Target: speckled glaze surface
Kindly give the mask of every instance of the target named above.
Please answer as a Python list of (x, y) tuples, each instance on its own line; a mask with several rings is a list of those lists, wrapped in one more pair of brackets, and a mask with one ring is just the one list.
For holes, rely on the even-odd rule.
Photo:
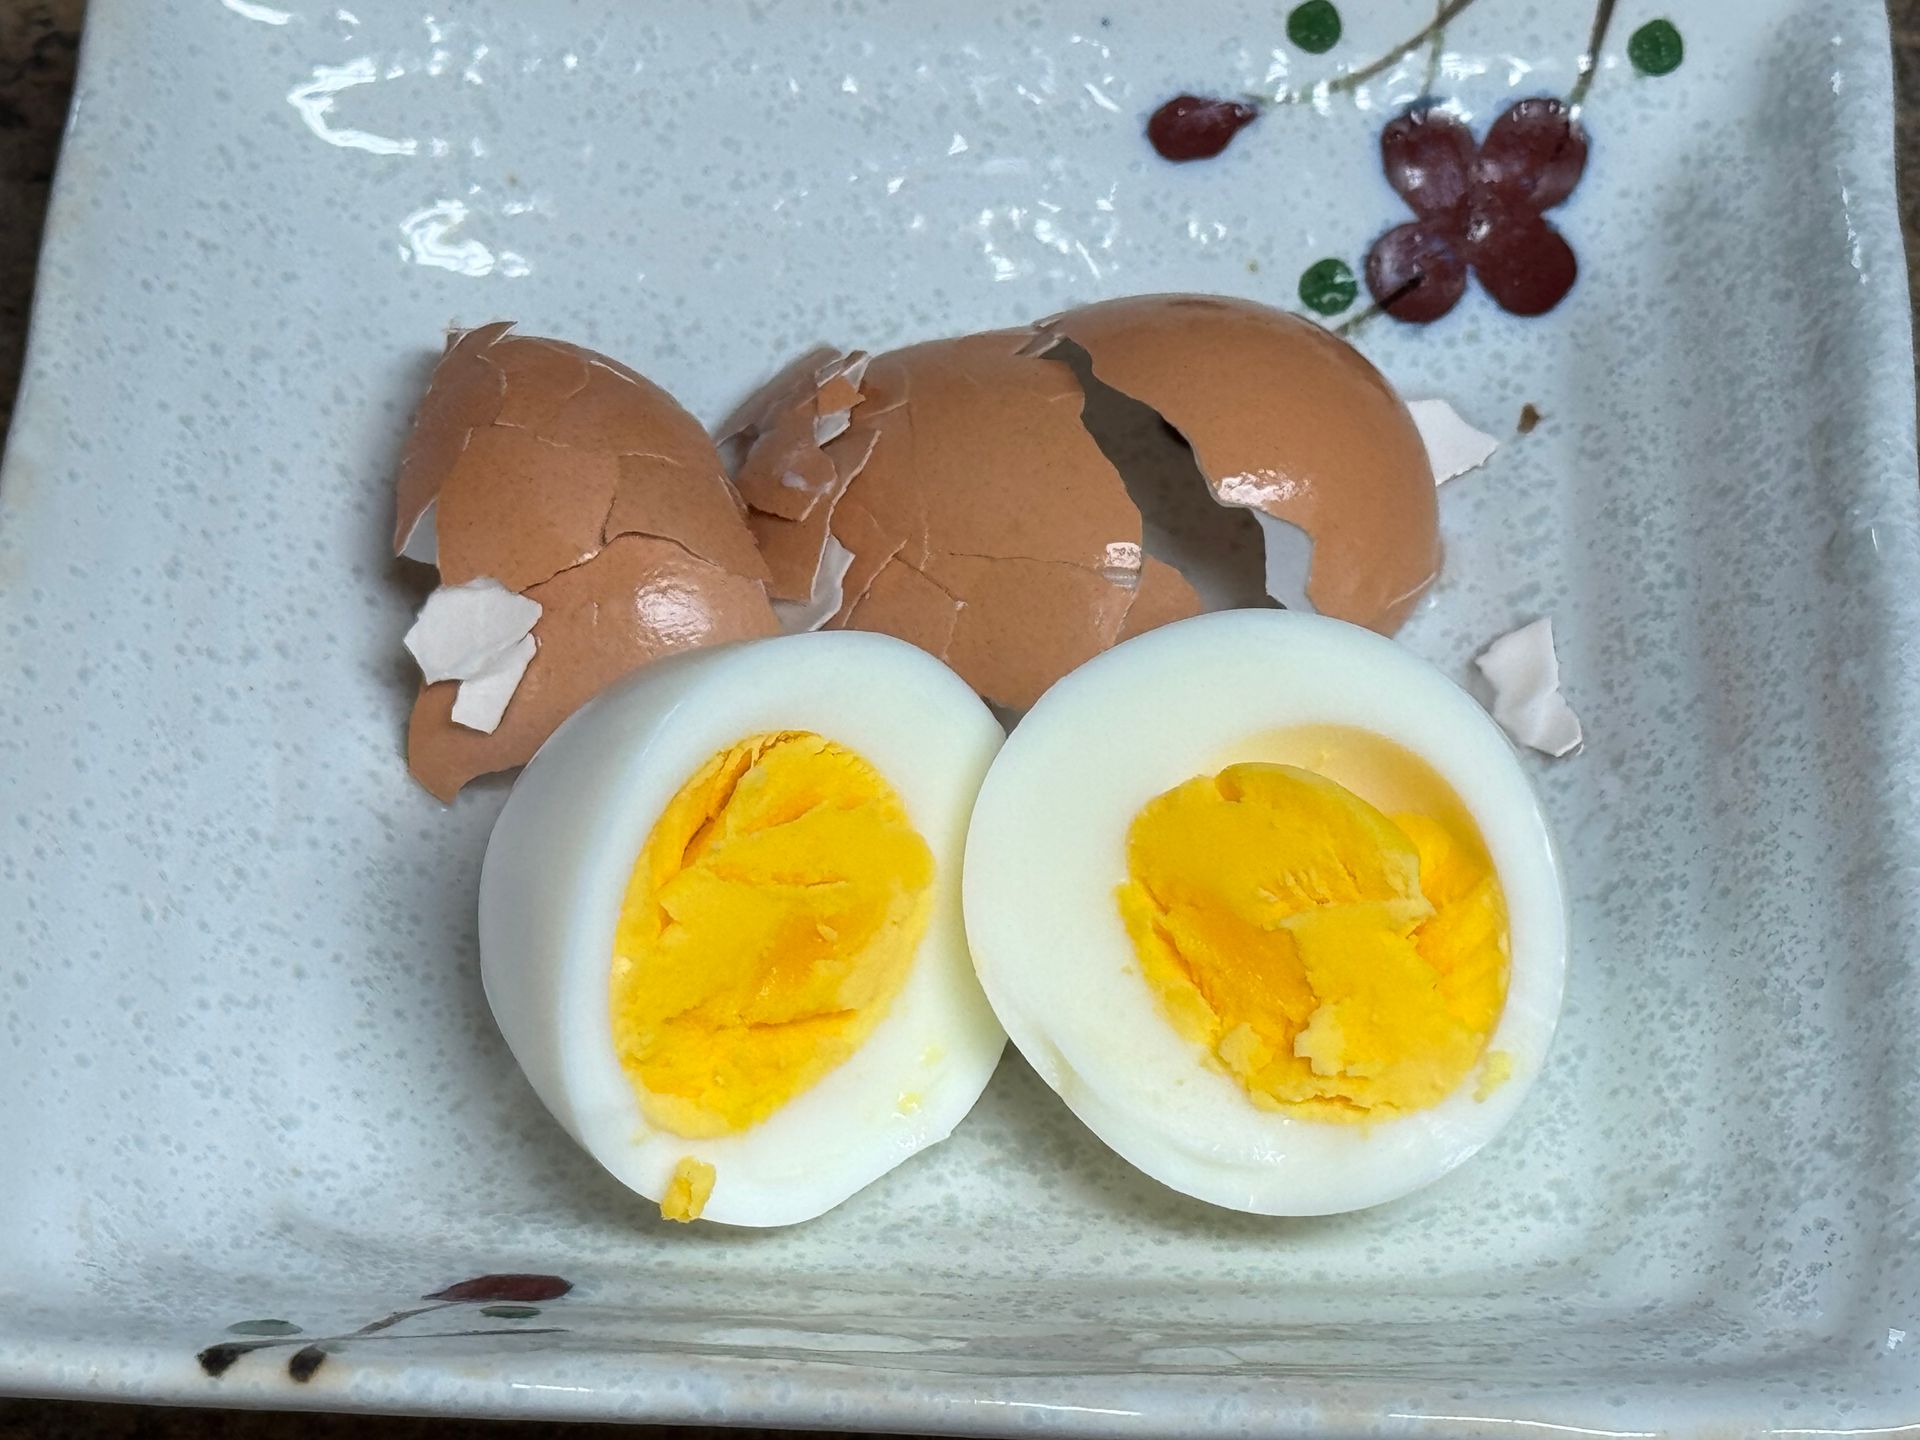
[[(1424, 51), (1321, 103), (1270, 110), (1214, 162), (1167, 167), (1141, 141), (1145, 113), (1178, 90), (1269, 91), (1366, 61), (1431, 16), (1424, 0), (1356, 7), (1332, 52), (1301, 54), (1270, 5), (1109, 6), (476, 4), (459, 13), (97, 3), (45, 249), (35, 334), (0, 498), (0, 1389), (223, 1403), (1083, 1433), (1833, 1433), (1920, 1421), (1914, 974), (1920, 955), (1920, 673), (1901, 652), (1920, 614), (1910, 341), (1892, 183), (1886, 18), (1874, 4), (1808, 0), (1686, 6), (1683, 69), (1636, 77), (1624, 50), (1644, 7), (1624, 6), (1585, 106), (1593, 153), (1577, 193), (1551, 217), (1580, 255), (1580, 282), (1542, 319), (1503, 315), (1478, 288), (1431, 328), (1370, 321), (1356, 339), (1409, 394), (1439, 394), (1502, 435), (1529, 404), (1543, 421), (1442, 496), (1449, 571), (1405, 641), (1458, 677), (1490, 635), (1550, 612), (1587, 748), (1535, 772), (1566, 852), (1575, 946), (1560, 1042), (1524, 1114), (1483, 1157), (1406, 1202), (1333, 1220), (1271, 1222), (1186, 1202), (1125, 1168), (1011, 1059), (957, 1136), (815, 1224), (771, 1235), (667, 1231), (549, 1123), (491, 1026), (474, 964), (474, 884), (499, 785), (444, 811), (407, 782), (398, 747), (410, 688), (398, 643), (417, 595), (382, 557), (391, 459), (441, 327), (510, 315), (638, 363), (710, 421), (780, 359), (819, 339), (880, 346), (1129, 292), (1202, 288), (1293, 304), (1298, 275), (1406, 218), (1377, 165), (1381, 125), (1428, 87)], [(1482, 0), (1449, 28), (1435, 83), (1478, 128), (1513, 97), (1568, 90), (1591, 7)], [(495, 1297), (501, 1271), (555, 1282)], [(204, 1353), (260, 1339), (212, 1375)]]

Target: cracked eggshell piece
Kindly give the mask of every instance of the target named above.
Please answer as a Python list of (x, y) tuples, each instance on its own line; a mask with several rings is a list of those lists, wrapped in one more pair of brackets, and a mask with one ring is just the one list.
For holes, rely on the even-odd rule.
[(490, 735), (496, 729), (537, 649), (537, 642), (530, 633), (513, 644), (474, 674), (464, 677), (459, 685), (450, 713), (453, 724)]
[(901, 556), (918, 568), (933, 554), (1031, 560), (1103, 569), (1114, 544), (1141, 545), (1140, 522), (1123, 482), (1079, 419), (1083, 395), (1067, 366), (1021, 353), (1031, 332), (1012, 329), (926, 343), (875, 357), (866, 374), (876, 413), (859, 417), (877, 432), (872, 452), (848, 491), (902, 540)]
[(822, 501), (838, 493), (836, 467), (822, 447), (849, 428), (851, 410), (862, 401), (861, 383), (868, 360), (863, 351), (843, 352), (822, 346), (803, 355), (775, 375), (736, 409), (719, 431), (720, 444), (744, 446), (744, 452), (733, 474), (734, 485), (751, 510), (789, 521), (804, 521)]
[(779, 628), (764, 589), (768, 571), (716, 449), (697, 420), (662, 389), (618, 361), (564, 342), (516, 334), (502, 321), (452, 336), (419, 408), (396, 482), (396, 552), (423, 552), (419, 538), (430, 525), (443, 586), (489, 578), (545, 607), (532, 633), (537, 647), (491, 732), (465, 722), (488, 718), (508, 677), (497, 668), (462, 701), (451, 684), (429, 684), (420, 694), (409, 729), (409, 765), (425, 787), (445, 801), (475, 775), (520, 765), (566, 716), (604, 685), (661, 655), (703, 644), (772, 634)]
[(1471, 425), (1444, 399), (1431, 398), (1407, 401), (1407, 409), (1418, 430), (1427, 453), (1436, 487), (1483, 465), (1498, 448), (1498, 440)]
[(872, 451), (873, 433), (867, 429), (856, 443), (827, 447), (850, 429), (852, 411), (866, 399), (861, 388), (869, 360), (865, 353), (822, 347), (800, 356), (747, 398), (720, 428), (720, 443), (737, 453), (732, 479), (747, 508), (747, 524), (768, 573), (768, 591), (784, 628), (793, 634), (817, 629), (842, 608), (845, 579), (853, 557), (829, 532), (832, 510)]
[(1164, 566), (1144, 588), (1141, 519), (1122, 479), (1080, 420), (1084, 397), (1068, 366), (1030, 354), (1032, 330), (990, 332), (917, 345), (873, 357), (862, 379), (863, 401), (826, 451), (863, 457), (831, 509), (830, 534), (852, 557), (841, 579), (842, 603), (830, 626), (892, 633), (947, 661), (990, 702), (1016, 710), (1031, 704), (1048, 685), (1153, 615), (1161, 622), (1198, 609), (1197, 596)]
[(831, 538), (830, 526), (834, 508), (870, 455), (875, 435), (865, 428), (857, 440), (833, 446), (829, 458), (836, 476), (824, 500), (801, 519), (793, 520), (749, 507), (747, 522), (769, 572), (768, 593), (776, 600), (824, 610), (823, 619), (839, 611), (847, 566), (839, 565), (828, 573), (827, 556), (841, 546)]
[[(663, 1199), (685, 1159), (713, 1167), (713, 1186), (700, 1218), (744, 1227), (784, 1225), (815, 1217), (950, 1133), (979, 1098), (1006, 1040), (973, 974), (961, 916), (961, 860), (973, 800), (1004, 735), (981, 702), (950, 670), (898, 640), (870, 634), (809, 634), (708, 649), (648, 668), (576, 712), (521, 773), (492, 833), (480, 881), (479, 932), (483, 984), (504, 1037), (543, 1102), (571, 1135), (620, 1181), (655, 1202)], [(716, 1136), (690, 1138), (650, 1124), (615, 1050), (610, 985), (617, 924), (633, 867), (668, 802), (709, 758), (746, 737), (784, 731), (813, 732), (856, 752), (891, 785), (933, 857), (932, 909), (906, 978), (877, 1025), (847, 1059), (752, 1126)]]
[(531, 636), (538, 646), (496, 729), (484, 734), (454, 721), (455, 685), (448, 683), (424, 686), (416, 702), (409, 727), (408, 758), (413, 775), (430, 792), (446, 803), (474, 777), (523, 765), (565, 719), (605, 687), (663, 656), (711, 644), (774, 635), (780, 627), (759, 583), (702, 561), (671, 541), (632, 535), (615, 539), (589, 562), (563, 571), (527, 592), (543, 609)]
[(427, 598), (403, 641), (428, 682), (471, 679), (487, 670), (524, 638), (541, 616), (539, 603), (512, 591), (488, 576), (459, 585), (438, 587)]
[(399, 487), (401, 546), (431, 505), (442, 581), (454, 585), (485, 574), (522, 591), (592, 557), (619, 534), (643, 534), (674, 540), (702, 558), (753, 579), (767, 578), (737, 497), (702, 426), (664, 390), (620, 363), (568, 343), (508, 333), (500, 324), (456, 336), (422, 403), (403, 459)]
[(426, 393), (419, 404), (403, 451), (396, 486), (396, 523), (392, 546), (396, 555), (406, 554), (422, 519), (434, 505), (443, 477), (454, 466), (473, 429), (492, 423), (498, 412), (505, 385), (505, 376), (482, 357), (513, 325), (504, 321), (449, 334)]
[(1579, 719), (1561, 693), (1559, 666), (1549, 617), (1543, 617), (1495, 640), (1474, 662), (1492, 688), (1491, 715), (1515, 741), (1557, 759), (1573, 752), (1583, 744), (1583, 732)]
[(1042, 322), (1042, 329), (1084, 348), (1097, 379), (1157, 411), (1190, 445), (1200, 468), (1222, 504), (1244, 506), (1299, 528), (1313, 547), (1303, 595), (1319, 613), (1392, 634), (1438, 575), (1441, 556), (1433, 476), (1418, 429), (1392, 386), (1354, 347), (1316, 324), (1251, 301), (1203, 295), (1158, 295), (1108, 301), (1076, 309)]

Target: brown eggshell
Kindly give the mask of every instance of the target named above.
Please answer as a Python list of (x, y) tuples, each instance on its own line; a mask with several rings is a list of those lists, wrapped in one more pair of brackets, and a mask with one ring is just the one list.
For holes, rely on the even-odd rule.
[[(739, 493), (751, 510), (791, 521), (806, 520), (834, 485), (836, 469), (815, 438), (815, 421), (822, 404), (821, 374), (840, 354), (830, 349), (815, 349), (783, 369), (741, 406), (720, 431), (721, 440), (746, 439), (749, 448), (732, 478)], [(859, 390), (854, 387), (843, 409), (859, 401)], [(835, 397), (844, 393), (836, 378)]]
[(1173, 567), (1153, 557), (1146, 557), (1139, 582), (1115, 639), (1116, 643), (1160, 626), (1201, 613), (1205, 607), (1191, 584)]
[(932, 553), (1032, 559), (1099, 568), (1111, 564), (1113, 545), (1140, 546), (1141, 521), (1120, 477), (1081, 422), (1082, 393), (1067, 366), (1022, 354), (1033, 332), (1015, 329), (927, 343), (874, 358), (867, 372), (867, 388), (883, 396), (897, 387), (905, 403), (871, 418), (879, 439), (851, 494), (860, 498), (883, 527), (906, 537), (902, 555), (919, 565)]
[[(871, 525), (887, 537), (890, 549), (918, 566), (928, 554), (927, 481), (911, 464), (911, 456), (901, 453), (911, 447), (901, 443), (911, 424), (907, 407), (901, 406), (877, 416), (863, 416), (829, 446), (830, 453), (844, 447), (866, 447), (869, 456), (852, 485), (836, 506), (831, 532), (859, 557), (866, 553), (861, 545), (851, 543), (838, 513), (852, 503)], [(856, 563), (855, 575), (866, 568)]]
[(839, 610), (828, 625), (881, 631), (908, 640), (947, 660), (990, 701), (1022, 708), (1062, 674), (1112, 643), (1135, 596), (1141, 561), (1141, 521), (1121, 478), (1079, 418), (1084, 396), (1067, 366), (1032, 355), (1033, 330), (1008, 330), (927, 343), (874, 357), (861, 382), (863, 397), (847, 432), (826, 446), (829, 455), (866, 455), (831, 512), (830, 532), (851, 554)]
[(803, 519), (788, 519), (750, 507), (747, 523), (769, 572), (769, 593), (774, 599), (799, 602), (810, 600), (836, 505), (869, 456), (877, 435), (868, 427), (843, 444), (835, 441), (827, 458), (835, 471), (834, 480), (817, 504)]
[(607, 538), (628, 533), (662, 535), (754, 579), (766, 574), (714, 446), (697, 420), (664, 390), (620, 363), (566, 342), (512, 334), (506, 321), (453, 336), (416, 416), (397, 484), (396, 552), (429, 504), (444, 500), (436, 514), (442, 583), (455, 584), (486, 575), (520, 591), (594, 555)]
[(987, 700), (1023, 711), (1057, 680), (1113, 644), (1133, 598), (1131, 591), (1082, 566), (1017, 558), (993, 559), (971, 556), (936, 556), (928, 565), (929, 577), (965, 602), (944, 658)]
[(409, 766), (421, 785), (447, 803), (473, 777), (524, 764), (559, 724), (606, 686), (659, 657), (696, 646), (774, 634), (778, 629), (760, 584), (696, 558), (672, 541), (631, 534), (615, 539), (588, 562), (563, 571), (525, 592), (544, 607), (533, 632), (539, 646), (497, 729), (489, 734), (455, 725), (450, 718), (456, 685), (450, 682), (423, 687), (415, 704), (409, 731)]
[(475, 430), (440, 487), (437, 512), (438, 560), (442, 584), (458, 585), (480, 577), (492, 577), (511, 590), (522, 591), (598, 554), (604, 543), (604, 530), (619, 476), (619, 456), (600, 450), (569, 449), (538, 438), (530, 431), (492, 424)]
[(813, 441), (813, 414), (809, 411), (789, 412), (774, 428), (762, 433), (754, 443), (736, 480), (737, 488), (755, 509), (789, 520), (806, 519), (828, 493), (836, 476), (833, 463)]
[(396, 486), (396, 522), (392, 551), (398, 556), (420, 520), (437, 496), (442, 480), (453, 465), (474, 428), (492, 423), (502, 403), (505, 382), (497, 368), (485, 362), (484, 353), (511, 328), (511, 322), (499, 322), (449, 335), (427, 391), (420, 404), (402, 455)]
[(644, 379), (631, 379), (604, 365), (589, 364), (585, 386), (571, 396), (538, 431), (541, 437), (562, 446), (612, 453), (660, 453), (682, 462), (690, 471), (703, 462), (717, 466), (717, 456), (702, 426), (663, 390)]
[(867, 357), (861, 352), (853, 352), (834, 365), (824, 367), (820, 376), (815, 402), (816, 413), (822, 417), (835, 412), (850, 412), (862, 399), (861, 385), (856, 373), (863, 376)]
[(1314, 323), (1249, 301), (1210, 296), (1162, 295), (1111, 301), (1080, 308), (1044, 322), (1044, 329), (1080, 344), (1100, 380), (1158, 411), (1185, 438), (1220, 501), (1259, 509), (1299, 527), (1314, 541), (1306, 594), (1318, 611), (1389, 633), (1399, 626), (1438, 574), (1440, 559), (1435, 486), (1419, 433), (1395, 390), (1357, 350)]
[(853, 559), (844, 577), (840, 609), (829, 622), (829, 627), (842, 627), (881, 570), (899, 554), (905, 542), (903, 537), (889, 530), (858, 500), (844, 498), (833, 509), (832, 534), (852, 555)]
[(567, 404), (587, 386), (590, 361), (574, 347), (537, 337), (512, 337), (490, 349), (485, 358), (503, 374), (506, 390), (493, 423), (531, 430), (543, 435)]
[(454, 336), (442, 358), (409, 438), (397, 484), (397, 543), (403, 544), (423, 513), (434, 506), (440, 581), (451, 586), (486, 576), (543, 604), (533, 632), (539, 648), (491, 735), (451, 723), (456, 683), (428, 686), (420, 693), (409, 733), (410, 764), (424, 785), (445, 800), (473, 775), (521, 764), (556, 725), (606, 684), (661, 654), (711, 641), (774, 633), (778, 627), (763, 585), (768, 573), (717, 451), (698, 422), (662, 389), (624, 365), (565, 342), (512, 334), (500, 323)]
[(960, 601), (921, 572), (895, 558), (882, 568), (853, 608), (850, 627), (888, 634), (906, 640), (937, 656), (949, 653), (957, 623), (965, 608)]
[(543, 343), (571, 353), (593, 365), (606, 370), (651, 392), (666, 396), (667, 392), (657, 386), (647, 377), (618, 359), (569, 342), (555, 339), (545, 339)]
[(617, 457), (617, 477), (611, 508), (606, 512), (604, 538), (609, 541), (626, 534), (649, 534), (677, 541), (698, 557), (746, 578), (765, 581), (769, 573), (733, 491), (714, 473), (692, 474), (679, 464), (654, 455), (624, 454)]
[(829, 517), (822, 511), (816, 511), (818, 518), (799, 522), (787, 521), (749, 510), (748, 522), (769, 574), (768, 593), (772, 599), (799, 603), (810, 599), (823, 552)]
[(816, 377), (822, 367), (844, 353), (832, 347), (819, 346), (799, 356), (777, 371), (741, 401), (715, 431), (715, 438), (722, 442), (763, 429), (768, 418), (784, 410), (793, 399), (812, 395), (817, 388)]

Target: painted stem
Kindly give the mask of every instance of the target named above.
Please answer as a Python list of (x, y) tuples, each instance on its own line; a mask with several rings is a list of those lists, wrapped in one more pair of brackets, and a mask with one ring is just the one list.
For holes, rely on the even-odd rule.
[(1579, 61), (1576, 81), (1570, 93), (1568, 102), (1569, 110), (1577, 113), (1596, 75), (1599, 56), (1612, 20), (1616, 0), (1599, 0), (1587, 46)]
[(515, 1326), (509, 1329), (474, 1329), (446, 1332), (411, 1332), (404, 1334), (355, 1335), (323, 1338), (319, 1343), (343, 1343), (349, 1341), (357, 1343), (376, 1341), (404, 1341), (449, 1338), (493, 1338), (541, 1334), (567, 1333), (566, 1328), (558, 1326), (538, 1327)]
[(1432, 96), (1436, 88), (1443, 55), (1445, 33), (1444, 24), (1439, 13), (1444, 11), (1444, 0), (1436, 0), (1436, 16), (1432, 31), (1426, 71), (1421, 93)]
[(1380, 301), (1376, 302), (1334, 327), (1333, 333), (1343, 338), (1348, 337), (1366, 323), (1387, 310), (1394, 304), (1417, 289), (1423, 282), (1423, 276), (1414, 275)]
[(400, 1310), (359, 1328), (353, 1335), (362, 1337), (372, 1335), (414, 1317), (450, 1307), (465, 1302), (451, 1301), (443, 1301)]
[(1360, 69), (1350, 71), (1316, 88), (1328, 94), (1344, 93), (1351, 90), (1385, 70), (1431, 38), (1440, 30), (1473, 4), (1475, 0), (1447, 0), (1437, 11), (1433, 20), (1399, 45)]

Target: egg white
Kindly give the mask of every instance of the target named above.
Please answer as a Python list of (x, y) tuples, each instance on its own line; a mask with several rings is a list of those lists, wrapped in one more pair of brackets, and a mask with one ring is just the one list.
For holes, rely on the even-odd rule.
[[(1242, 610), (1204, 615), (1143, 634), (1090, 661), (1051, 688), (1013, 731), (981, 790), (968, 840), (964, 884), (967, 933), (979, 975), (1008, 1035), (1040, 1075), (1112, 1149), (1163, 1184), (1219, 1205), (1258, 1213), (1304, 1215), (1349, 1211), (1386, 1202), (1426, 1185), (1480, 1150), (1513, 1115), (1542, 1064), (1561, 1008), (1568, 931), (1556, 854), (1537, 800), (1512, 746), (1469, 695), (1395, 643), (1345, 622), (1281, 611)], [(1312, 1121), (1255, 1107), (1239, 1084), (1172, 1028), (1140, 970), (1114, 896), (1126, 876), (1125, 836), (1143, 804), (1186, 780), (1259, 755), (1257, 736), (1294, 725), (1345, 725), (1384, 736), (1424, 759), (1451, 785), (1479, 825), (1507, 897), (1512, 954), (1508, 997), (1487, 1049), (1510, 1055), (1513, 1075), (1481, 1102), (1473, 1076), (1436, 1107), (1364, 1126)]]
[[(972, 801), (1004, 734), (980, 699), (944, 665), (912, 646), (878, 634), (836, 632), (795, 635), (702, 650), (654, 663), (581, 708), (552, 736), (520, 775), (492, 834), (482, 871), (479, 924), (484, 988), (500, 1028), (541, 1099), (579, 1143), (626, 1185), (657, 1202), (683, 1156), (714, 1165), (717, 1177), (702, 1218), (743, 1226), (781, 1225), (814, 1218), (952, 1130), (977, 1100), (998, 1061), (1005, 1039), (968, 962), (960, 899), (961, 862)], [(908, 976), (885, 1016), (854, 1055), (766, 1119), (738, 1134), (687, 1139), (649, 1126), (613, 1048), (609, 978), (618, 914), (633, 865), (666, 804), (703, 762), (745, 737), (781, 730), (813, 731), (860, 754), (891, 784), (935, 857), (935, 892), (929, 924)]]

